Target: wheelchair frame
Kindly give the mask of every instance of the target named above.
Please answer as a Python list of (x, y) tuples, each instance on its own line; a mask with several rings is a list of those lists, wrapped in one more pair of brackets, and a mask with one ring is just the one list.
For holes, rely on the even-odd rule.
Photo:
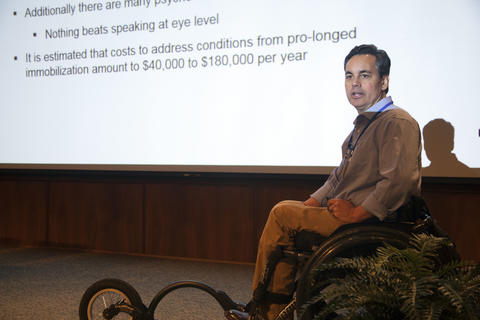
[[(299, 311), (300, 307), (307, 301), (312, 290), (309, 285), (309, 274), (318, 265), (334, 258), (361, 254), (366, 247), (370, 253), (383, 244), (387, 243), (400, 248), (407, 247), (412, 234), (426, 233), (446, 237), (445, 233), (440, 230), (429, 214), (422, 220), (415, 222), (373, 222), (343, 225), (324, 241), (310, 241), (311, 250), (292, 248), (279, 247), (275, 257), (270, 260), (252, 300), (249, 305), (250, 308), (265, 298), (269, 281), (280, 258), (288, 257), (293, 258), (304, 265), (297, 281), (294, 294), (276, 319), (293, 319), (293, 314), (295, 310)], [(160, 290), (147, 307), (143, 302), (136, 290), (130, 284), (118, 279), (103, 279), (90, 286), (85, 292), (81, 300), (79, 310), (80, 320), (113, 319), (120, 313), (126, 313), (134, 320), (153, 320), (155, 310), (163, 298), (170, 293), (178, 289), (187, 287), (201, 290), (212, 296), (226, 313), (230, 310), (236, 310), (247, 313), (246, 306), (242, 303), (233, 301), (225, 292), (217, 290), (204, 283), (196, 281), (181, 281), (172, 283)], [(113, 293), (119, 295), (118, 301), (113, 301), (108, 304), (104, 304), (98, 318), (94, 317), (93, 311), (95, 300), (105, 293)], [(459, 258), (454, 248), (441, 260), (449, 260)], [(309, 320), (312, 316), (307, 312), (301, 320)]]

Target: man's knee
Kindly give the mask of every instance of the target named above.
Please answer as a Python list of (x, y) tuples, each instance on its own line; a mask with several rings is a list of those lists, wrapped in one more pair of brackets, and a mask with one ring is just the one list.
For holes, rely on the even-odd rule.
[(285, 200), (276, 204), (272, 209), (269, 217), (276, 218), (280, 218), (285, 214), (291, 214), (293, 211), (301, 209), (301, 207), (303, 203), (299, 201), (289, 200)]
[(292, 204), (295, 202), (291, 200), (285, 200), (278, 202), (272, 209), (272, 211), (275, 211), (282, 210), (287, 207), (292, 206)]

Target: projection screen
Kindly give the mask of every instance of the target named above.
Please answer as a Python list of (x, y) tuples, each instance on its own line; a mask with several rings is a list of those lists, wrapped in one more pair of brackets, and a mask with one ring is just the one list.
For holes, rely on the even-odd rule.
[(345, 55), (357, 44), (372, 43), (387, 51), (392, 61), (389, 92), (395, 103), (416, 118), (422, 129), (430, 124), (425, 135), (423, 161), (426, 176), (479, 177), (480, 168), (480, 107), (477, 101), (480, 45), (480, 2), (476, 0), (439, 1), (319, 0), (274, 1), (164, 0), (20, 1), (3, 0), (0, 5), (1, 74), (0, 97), (0, 168), (28, 168), (293, 173), (327, 173), (341, 161), (340, 146), (352, 128), (356, 113), (345, 97), (343, 62)]

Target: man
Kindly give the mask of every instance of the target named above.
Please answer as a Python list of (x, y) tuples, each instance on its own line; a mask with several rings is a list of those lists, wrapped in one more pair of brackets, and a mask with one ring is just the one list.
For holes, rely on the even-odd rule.
[[(388, 96), (390, 60), (385, 51), (377, 49), (374, 45), (361, 45), (352, 49), (345, 59), (344, 65), (346, 94), (349, 101), (358, 111), (358, 115), (354, 122), (354, 129), (347, 137), (342, 147), (343, 161), (330, 175), (325, 184), (311, 195), (306, 201), (283, 201), (276, 205), (271, 211), (259, 244), (253, 287), (255, 291), (260, 280), (269, 256), (278, 244), (291, 245), (293, 240), (292, 235), (301, 230), (309, 230), (327, 236), (343, 224), (361, 222), (368, 219), (384, 220), (395, 215), (395, 211), (408, 201), (412, 195), (420, 194), (421, 146), (420, 131), (417, 122), (405, 111), (394, 105), (392, 99)], [(293, 290), (294, 276), (294, 266), (288, 261), (280, 261), (276, 267), (267, 291), (279, 295), (291, 295)], [(285, 305), (260, 300), (256, 310), (250, 310), (250, 319), (274, 319)], [(233, 311), (226, 316), (232, 319), (246, 319), (246, 315)]]

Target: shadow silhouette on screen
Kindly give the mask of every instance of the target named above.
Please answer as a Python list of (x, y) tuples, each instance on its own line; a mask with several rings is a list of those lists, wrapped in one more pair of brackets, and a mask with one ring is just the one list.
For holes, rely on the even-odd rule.
[(422, 175), (427, 176), (460, 177), (473, 177), (478, 176), (476, 170), (472, 169), (457, 159), (456, 155), (452, 152), (454, 148), (454, 128), (451, 123), (446, 121), (443, 119), (434, 119), (424, 126), (423, 130), (424, 148), (427, 157), (431, 162), (429, 166), (422, 169)]

